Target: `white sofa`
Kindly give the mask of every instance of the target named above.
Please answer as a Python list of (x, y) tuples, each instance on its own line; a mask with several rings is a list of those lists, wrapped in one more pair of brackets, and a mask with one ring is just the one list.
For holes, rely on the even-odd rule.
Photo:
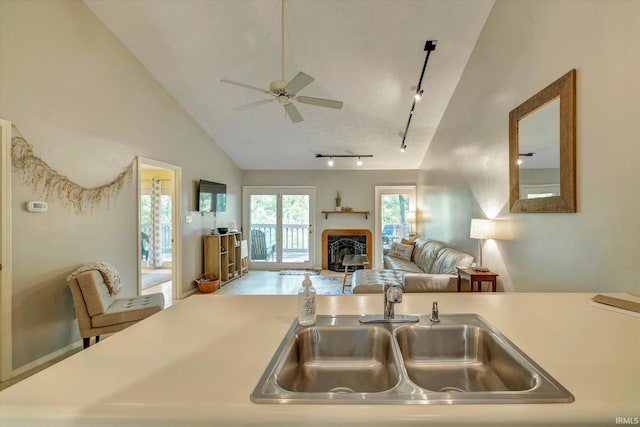
[[(458, 286), (457, 266), (470, 267), (474, 259), (472, 255), (447, 247), (443, 243), (418, 237), (413, 240), (415, 244), (410, 261), (388, 255), (384, 255), (384, 269), (370, 270), (357, 270), (352, 276), (352, 293), (381, 293), (385, 284), (400, 284), (406, 292), (457, 292)], [(463, 284), (463, 289), (469, 286), (466, 279)]]

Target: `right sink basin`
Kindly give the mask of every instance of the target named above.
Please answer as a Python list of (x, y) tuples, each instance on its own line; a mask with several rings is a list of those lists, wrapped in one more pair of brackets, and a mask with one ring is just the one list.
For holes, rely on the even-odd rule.
[(441, 325), (437, 327), (425, 326), (406, 326), (397, 329), (395, 334), (409, 379), (417, 385), (425, 389), (436, 392), (467, 392), (526, 391), (535, 388), (539, 382), (539, 377), (533, 368), (515, 351), (495, 334), (483, 327), (466, 324), (457, 325)]

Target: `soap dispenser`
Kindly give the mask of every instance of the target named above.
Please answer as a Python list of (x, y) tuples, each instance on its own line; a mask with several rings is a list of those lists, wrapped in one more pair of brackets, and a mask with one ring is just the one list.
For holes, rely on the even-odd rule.
[(298, 293), (298, 324), (306, 326), (315, 324), (316, 320), (316, 291), (310, 278), (310, 274), (306, 273), (300, 289)]

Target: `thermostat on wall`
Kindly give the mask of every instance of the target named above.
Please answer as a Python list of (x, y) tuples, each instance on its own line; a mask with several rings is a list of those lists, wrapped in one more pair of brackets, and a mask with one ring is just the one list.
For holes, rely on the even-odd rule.
[(27, 210), (30, 212), (45, 212), (48, 210), (48, 206), (46, 202), (42, 201), (30, 201), (28, 202), (27, 203)]

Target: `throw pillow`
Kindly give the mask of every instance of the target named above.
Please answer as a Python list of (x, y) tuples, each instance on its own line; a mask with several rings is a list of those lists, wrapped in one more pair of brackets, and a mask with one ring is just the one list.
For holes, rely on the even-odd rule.
[(410, 245), (414, 246), (416, 245), (416, 241), (414, 240), (407, 240), (409, 239), (402, 238), (401, 242), (399, 242), (406, 245)]
[(396, 242), (394, 242), (389, 250), (388, 255), (402, 259), (410, 262), (414, 246), (415, 245), (408, 245)]

